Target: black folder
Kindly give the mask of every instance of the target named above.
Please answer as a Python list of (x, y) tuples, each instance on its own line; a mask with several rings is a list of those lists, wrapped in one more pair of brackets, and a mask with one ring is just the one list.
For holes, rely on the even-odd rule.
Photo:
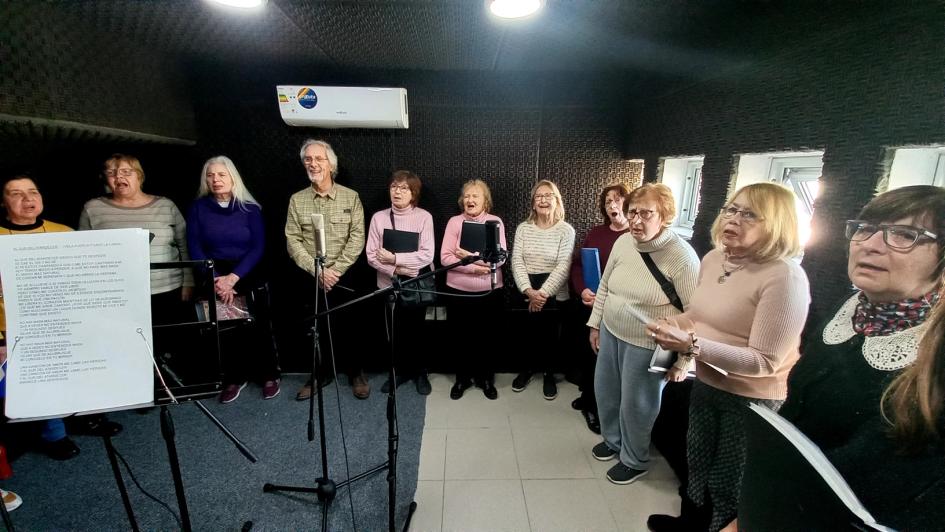
[(404, 231), (393, 229), (384, 229), (383, 238), (383, 248), (393, 253), (402, 253), (415, 252), (419, 250), (419, 239), (420, 235), (418, 232)]
[(487, 227), (485, 223), (464, 220), (463, 223), (459, 246), (462, 249), (471, 253), (481, 253), (485, 251), (486, 243), (486, 229)]

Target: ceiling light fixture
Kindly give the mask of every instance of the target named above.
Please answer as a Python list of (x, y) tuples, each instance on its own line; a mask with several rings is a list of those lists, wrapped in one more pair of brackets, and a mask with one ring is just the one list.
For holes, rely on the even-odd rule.
[(507, 18), (520, 18), (535, 14), (542, 6), (545, 0), (489, 0), (488, 4), (490, 12), (498, 17)]
[(214, 3), (234, 8), (249, 9), (260, 8), (266, 4), (267, 0), (208, 0)]

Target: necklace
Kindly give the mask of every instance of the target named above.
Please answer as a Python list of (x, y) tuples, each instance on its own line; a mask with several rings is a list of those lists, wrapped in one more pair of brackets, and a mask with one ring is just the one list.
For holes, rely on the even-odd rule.
[(725, 262), (724, 260), (721, 264), (723, 272), (717, 279), (718, 284), (724, 284), (731, 275), (736, 272), (744, 268), (747, 263), (741, 264), (730, 270), (726, 269)]

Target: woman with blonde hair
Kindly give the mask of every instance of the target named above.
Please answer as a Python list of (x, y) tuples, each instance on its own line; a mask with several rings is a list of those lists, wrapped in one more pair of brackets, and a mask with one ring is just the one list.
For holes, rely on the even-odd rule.
[(575, 239), (575, 232), (572, 226), (564, 221), (565, 213), (562, 198), (557, 186), (549, 180), (539, 180), (531, 190), (531, 205), (528, 218), (517, 227), (512, 250), (511, 267), (516, 287), (526, 297), (528, 313), (526, 337), (538, 340), (539, 348), (529, 349), (529, 359), (525, 361), (526, 369), (513, 380), (512, 390), (519, 393), (527, 387), (535, 370), (540, 369), (543, 373), (543, 395), (546, 400), (553, 400), (557, 395), (557, 386), (553, 372), (558, 362), (558, 342), (560, 335), (560, 318), (557, 311), (557, 302), (569, 299), (567, 281)]
[(250, 375), (257, 377), (262, 386), (263, 399), (272, 399), (280, 393), (278, 358), (271, 327), (268, 285), (261, 264), (265, 248), (265, 234), (261, 208), (249, 192), (232, 160), (224, 156), (216, 156), (207, 160), (202, 169), (197, 199), (188, 211), (187, 222), (187, 237), (191, 257), (195, 260), (213, 259), (214, 294), (224, 303), (231, 304), (237, 296), (243, 296), (253, 319), (251, 325), (222, 335), (224, 388), (219, 398), (221, 403), (229, 403), (236, 399), (245, 386)]
[(798, 358), (799, 338), (807, 316), (810, 297), (807, 276), (794, 259), (801, 251), (794, 193), (778, 184), (756, 183), (737, 190), (712, 225), (712, 236), (715, 246), (702, 260), (698, 283), (686, 312), (675, 318), (658, 320), (647, 324), (647, 332), (658, 346), (680, 353), (679, 365), (695, 359), (697, 379), (692, 389), (687, 440), (688, 482), (683, 495), (682, 516), (653, 515), (646, 521), (651, 530), (719, 530), (735, 518), (745, 456), (744, 418), (749, 402), (761, 403), (777, 411), (787, 396), (787, 376)]
[[(498, 393), (494, 385), (494, 356), (480, 346), (467, 340), (470, 324), (475, 322), (477, 328), (490, 333), (498, 328), (503, 300), (503, 281), (501, 269), (497, 269), (495, 287), (491, 282), (491, 270), (488, 264), (480, 260), (470, 264), (456, 267), (447, 272), (446, 283), (449, 292), (453, 294), (448, 314), (453, 333), (452, 338), (457, 339), (456, 380), (449, 394), (453, 400), (460, 399), (465, 391), (474, 384), (481, 388), (486, 398), (492, 400), (497, 399)], [(463, 249), (460, 245), (463, 227), (466, 222), (483, 223), (494, 220), (499, 223), (500, 248), (507, 249), (504, 224), (500, 218), (490, 213), (492, 206), (491, 192), (487, 184), (479, 179), (472, 179), (464, 183), (458, 202), (462, 213), (450, 218), (445, 229), (441, 249), (440, 258), (442, 266), (449, 266), (462, 260), (477, 251)]]

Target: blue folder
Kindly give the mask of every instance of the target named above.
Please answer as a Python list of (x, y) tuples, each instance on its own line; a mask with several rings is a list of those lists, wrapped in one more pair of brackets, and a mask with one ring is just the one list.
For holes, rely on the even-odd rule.
[(601, 269), (599, 252), (599, 248), (582, 248), (581, 253), (582, 267), (584, 284), (589, 289), (596, 293), (600, 284), (601, 274)]

